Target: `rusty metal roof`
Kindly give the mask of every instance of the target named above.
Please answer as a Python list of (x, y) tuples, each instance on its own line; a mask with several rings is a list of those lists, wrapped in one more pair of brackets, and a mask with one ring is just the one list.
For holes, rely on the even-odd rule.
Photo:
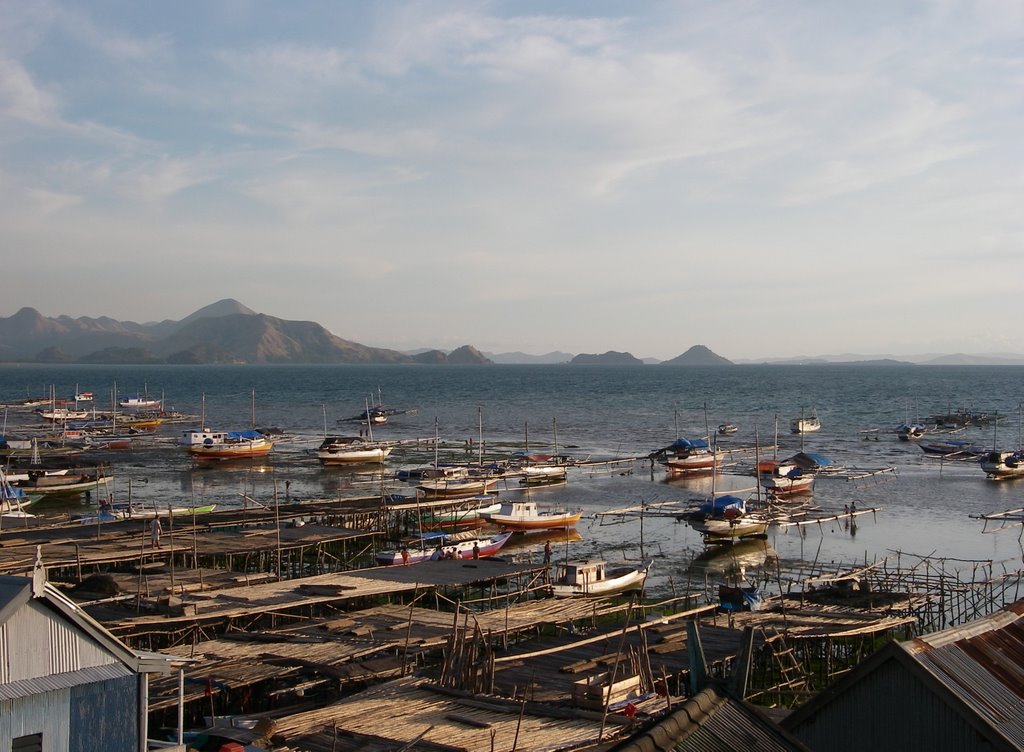
[(903, 649), (938, 681), (986, 722), (1016, 744), (1018, 748), (1024, 749), (1024, 617), (1024, 599), (1000, 611), (962, 626), (948, 629), (901, 644)]

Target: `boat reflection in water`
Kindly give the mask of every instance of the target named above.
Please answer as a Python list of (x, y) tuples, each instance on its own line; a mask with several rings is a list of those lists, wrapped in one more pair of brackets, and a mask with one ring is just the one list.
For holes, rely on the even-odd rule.
[(583, 539), (579, 531), (574, 528), (565, 529), (545, 530), (513, 536), (505, 546), (504, 551), (523, 550), (538, 550), (549, 542), (553, 549), (560, 555), (564, 552), (558, 548)]
[(689, 569), (691, 576), (704, 576), (720, 578), (745, 580), (749, 571), (774, 565), (779, 555), (765, 539), (746, 539), (732, 544), (726, 543), (718, 543), (710, 545), (700, 554), (692, 560)]

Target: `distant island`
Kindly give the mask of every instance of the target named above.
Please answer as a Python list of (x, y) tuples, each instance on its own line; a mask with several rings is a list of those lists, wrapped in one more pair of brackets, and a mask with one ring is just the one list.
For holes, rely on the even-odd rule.
[(250, 363), (341, 364), (488, 364), (493, 362), (474, 347), (466, 345), (448, 353), (437, 349), (411, 355), (388, 349), (370, 347), (338, 337), (315, 322), (286, 320), (256, 312), (232, 299), (225, 299), (200, 309), (180, 321), (167, 320), (144, 324), (101, 318), (44, 317), (34, 309), (26, 307), (9, 317), (0, 319), (0, 360), (10, 362), (109, 364), (246, 364)]
[(643, 361), (639, 359), (627, 352), (608, 351), (602, 354), (578, 354), (569, 362), (574, 365), (643, 365)]
[(707, 366), (734, 365), (733, 362), (713, 352), (704, 345), (694, 345), (682, 354), (672, 359), (662, 362), (661, 365), (685, 366)]

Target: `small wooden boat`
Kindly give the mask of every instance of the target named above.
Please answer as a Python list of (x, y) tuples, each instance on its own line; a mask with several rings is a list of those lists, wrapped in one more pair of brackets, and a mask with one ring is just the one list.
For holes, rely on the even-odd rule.
[(500, 511), (501, 503), (494, 500), (493, 496), (485, 496), (473, 497), (465, 503), (461, 503), (456, 507), (446, 505), (443, 509), (432, 509), (422, 511), (419, 518), (420, 528), (426, 530), (437, 530), (447, 528), (470, 527), (479, 526), (488, 522), (481, 515)]
[(486, 494), (495, 488), (499, 479), (494, 477), (480, 476), (440, 478), (424, 480), (415, 487), (422, 492), (426, 498), (446, 498)]
[(608, 569), (606, 561), (598, 560), (566, 561), (558, 566), (557, 574), (551, 585), (552, 595), (556, 597), (595, 597), (611, 595), (636, 590), (642, 590), (650, 569), (653, 564), (653, 560), (642, 566)]
[(515, 501), (502, 504), (501, 509), (497, 512), (480, 515), (485, 519), (508, 530), (524, 532), (539, 530), (562, 529), (574, 527), (578, 522), (582, 514), (582, 510), (569, 511), (565, 510), (540, 510), (536, 502), (528, 501)]
[(183, 517), (212, 513), (218, 505), (214, 504), (192, 507), (148, 508), (123, 504), (104, 505), (95, 513), (73, 516), (73, 519), (84, 524), (94, 524), (98, 522), (112, 522), (130, 519), (149, 519), (168, 516)]
[(412, 564), (426, 561), (453, 558), (469, 559), (490, 556), (497, 554), (511, 536), (511, 531), (486, 538), (456, 534), (430, 533), (422, 535), (413, 548), (407, 546), (397, 551), (382, 551), (375, 554), (375, 559), (379, 564), (392, 565)]
[(195, 458), (203, 460), (227, 460), (256, 458), (265, 456), (273, 449), (273, 443), (256, 431), (213, 432), (204, 430), (185, 430), (178, 442)]
[(738, 428), (736, 425), (729, 423), (725, 423), (719, 425), (717, 430), (719, 435), (730, 435), (734, 434), (738, 432)]
[(986, 450), (982, 447), (963, 440), (948, 440), (950, 441), (923, 443), (918, 444), (921, 450), (929, 455), (963, 458), (966, 457), (976, 457), (986, 453)]
[(524, 485), (536, 485), (560, 483), (567, 480), (567, 469), (565, 465), (553, 463), (538, 463), (536, 464), (525, 464), (511, 471), (521, 475), (520, 483)]
[(758, 476), (761, 486), (778, 499), (811, 492), (816, 474), (832, 463), (831, 459), (819, 454), (802, 452), (782, 461), (769, 460), (758, 463)]
[(325, 438), (317, 450), (317, 457), (322, 464), (339, 464), (382, 463), (393, 452), (393, 444), (384, 442), (378, 442), (358, 436), (336, 436)]

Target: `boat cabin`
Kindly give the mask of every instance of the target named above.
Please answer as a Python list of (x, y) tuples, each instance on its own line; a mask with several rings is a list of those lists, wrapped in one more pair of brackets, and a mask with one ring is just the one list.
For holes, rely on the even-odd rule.
[(558, 581), (562, 584), (584, 586), (605, 580), (606, 576), (606, 562), (601, 560), (582, 560), (578, 561), (569, 561), (559, 565)]

